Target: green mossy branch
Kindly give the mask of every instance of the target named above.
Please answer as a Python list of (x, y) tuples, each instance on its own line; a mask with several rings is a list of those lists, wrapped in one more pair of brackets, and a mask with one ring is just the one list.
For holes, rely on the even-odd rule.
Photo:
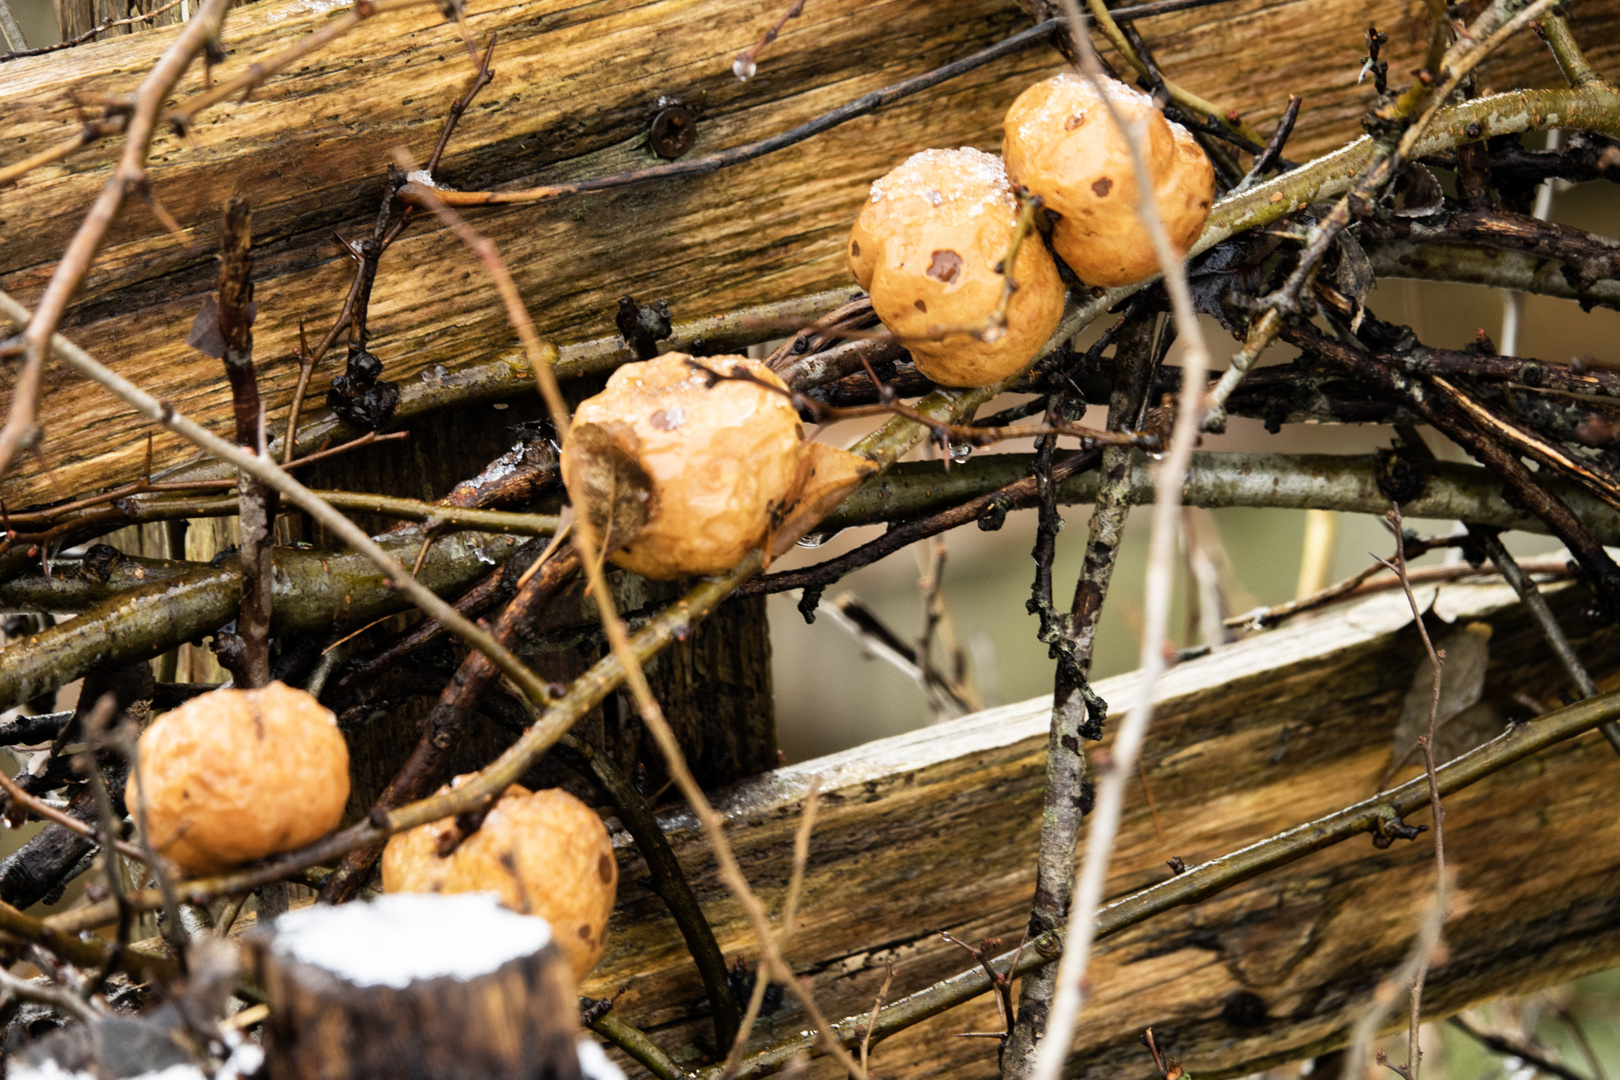
[[(109, 559), (54, 567), (51, 576), (28, 575), (0, 584), (0, 606), (9, 610), (82, 611), (77, 617), (0, 649), (0, 699), (8, 709), (74, 680), (95, 666), (128, 664), (156, 657), (180, 644), (206, 636), (235, 617), (243, 580), (234, 558), (217, 567), (117, 556)], [(273, 631), (281, 634), (357, 625), (411, 606), (367, 556), (281, 548), (274, 553)], [(469, 532), (440, 538), (430, 546), (417, 575), (422, 584), (438, 593), (457, 592), (506, 559), (518, 544), (513, 537)], [(420, 529), (388, 534), (378, 542), (404, 562), (414, 560), (423, 543)]]
[[(1301, 455), (1196, 452), (1182, 494), (1185, 505), (1197, 507), (1260, 507), (1284, 509), (1321, 509), (1381, 515), (1389, 508), (1389, 496), (1379, 491), (1377, 459), (1370, 455)], [(821, 532), (885, 521), (905, 520), (938, 511), (1011, 484), (1027, 476), (1028, 455), (988, 455), (946, 468), (937, 463), (904, 463), (862, 487), (821, 524)], [(1402, 505), (1405, 517), (1468, 521), (1497, 528), (1547, 533), (1546, 524), (1502, 498), (1500, 481), (1485, 468), (1461, 463), (1417, 463), (1428, 480), (1422, 495)], [(1620, 513), (1566, 481), (1547, 477), (1548, 488), (1567, 501), (1597, 538), (1607, 543), (1620, 543)], [(1093, 501), (1099, 479), (1094, 471), (1061, 480), (1057, 488), (1059, 501), (1070, 504)], [(1155, 496), (1152, 463), (1138, 452), (1133, 461), (1129, 482), (1134, 503), (1151, 502)]]

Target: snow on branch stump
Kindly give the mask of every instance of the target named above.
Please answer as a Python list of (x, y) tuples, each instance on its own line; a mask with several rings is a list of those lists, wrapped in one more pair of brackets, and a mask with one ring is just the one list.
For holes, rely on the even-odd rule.
[(270, 1080), (539, 1080), (580, 1080), (582, 1072), (577, 996), (567, 961), (552, 942), (548, 922), (501, 908), (491, 894), (398, 894), (367, 903), (304, 908), (283, 916), (253, 943), (258, 976), (268, 996), (265, 1049)]

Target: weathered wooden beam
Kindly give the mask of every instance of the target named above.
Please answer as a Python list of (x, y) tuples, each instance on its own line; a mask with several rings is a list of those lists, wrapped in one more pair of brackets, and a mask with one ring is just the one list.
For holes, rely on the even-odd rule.
[[(335, 317), (349, 284), (350, 262), (331, 232), (355, 239), (371, 227), (392, 149), (426, 160), (448, 106), (472, 72), (459, 31), (430, 6), (380, 16), (272, 78), (251, 96), (208, 109), (186, 138), (165, 133), (154, 146), (151, 187), (193, 246), (181, 246), (136, 198), (99, 256), (63, 329), (129, 377), (206, 422), (223, 423), (230, 397), (211, 360), (185, 346), (186, 331), (214, 277), (218, 206), (230, 194), (250, 199), (258, 224), (258, 355), (285, 358), (296, 345), (300, 319), (319, 329)], [(763, 53), (755, 80), (736, 83), (731, 59), (781, 14), (778, 0), (595, 0), (471, 0), (468, 27), (477, 40), (498, 31), (495, 78), (463, 120), (440, 172), (445, 183), (466, 188), (578, 179), (652, 164), (646, 130), (667, 97), (696, 112), (695, 154), (706, 154), (786, 129), (862, 94), (968, 54), (1028, 24), (1009, 0), (920, 5), (899, 0), (817, 0)], [(568, 342), (610, 334), (617, 297), (668, 298), (678, 316), (698, 316), (849, 284), (841, 244), (869, 181), (925, 146), (998, 145), (1001, 113), (1023, 86), (1053, 68), (1056, 55), (1040, 47), (986, 67), (794, 147), (710, 176), (471, 215), (504, 252), (542, 331)], [(1391, 70), (1402, 73), (1422, 46), (1424, 7), (1402, 0), (1238, 0), (1139, 24), (1162, 65), (1183, 83), (1267, 126), (1293, 92), (1307, 100), (1290, 152), (1300, 158), (1352, 137), (1369, 92), (1354, 81), (1368, 18), (1392, 35)], [(416, 223), (383, 259), (370, 324), (389, 379), (442, 379), (512, 343), (498, 300), (474, 259), (434, 221)], [(79, 131), (79, 105), (128, 92), (176, 31), (163, 29), (6, 64), (0, 82), (0, 164), (20, 160)], [(145, 425), (99, 391), (53, 367), (46, 381), (44, 457), (25, 461), (0, 486), (10, 508), (134, 477), (144, 456)], [(110, 172), (114, 148), (106, 143), (30, 173), (0, 194), (0, 286), (30, 303), (40, 295), (65, 242)], [(226, 78), (339, 17), (347, 5), (328, 0), (270, 0), (232, 10), (223, 35), (228, 57), (211, 78)], [(1620, 54), (1620, 2), (1585, 0), (1574, 28), (1603, 70)], [(1491, 64), (1489, 80), (1505, 86), (1557, 83), (1555, 68), (1528, 39)], [(260, 384), (273, 419), (283, 416), (297, 371), (271, 359)], [(181, 461), (190, 451), (159, 432), (156, 464)], [(341, 360), (335, 353), (317, 374), (311, 400), (317, 407)], [(198, 93), (205, 77), (199, 65), (179, 86), (178, 102)]]
[[(739, 859), (768, 903), (779, 905), (789, 872), (793, 832), (811, 775), (822, 775), (822, 800), (790, 958), (834, 1018), (867, 1012), (890, 964), (898, 968), (890, 1000), (974, 965), (964, 952), (939, 940), (938, 931), (1017, 946), (1031, 898), (1048, 702), (1035, 699), (775, 771), (722, 797)], [(1338, 1046), (1375, 983), (1399, 963), (1434, 887), (1428, 835), (1381, 851), (1362, 835), (1102, 941), (1072, 1072), (1096, 1080), (1154, 1075), (1138, 1037), (1144, 1026), (1196, 1076), (1234, 1076)], [(1108, 890), (1115, 897), (1166, 879), (1173, 855), (1193, 866), (1371, 796), (1390, 757), (1395, 715), (1424, 658), (1404, 597), (1393, 594), (1291, 629), (1253, 637), (1177, 667), (1166, 677), (1143, 763), (1164, 833), (1160, 838), (1141, 788), (1130, 799)], [(1447, 799), (1446, 848), (1459, 879), (1446, 932), (1448, 960), (1430, 975), (1424, 1003), (1435, 1016), (1612, 965), (1620, 958), (1620, 763), (1595, 732), (1523, 761)], [(693, 1064), (704, 1036), (699, 981), (659, 900), (634, 885), (644, 872), (621, 836), (623, 890), (607, 956), (584, 991), (618, 998), (617, 1013)], [(1493, 630), (1484, 699), (1500, 722), (1531, 719), (1520, 697), (1555, 703), (1563, 674), (1506, 586), (1446, 587), (1437, 608), (1448, 619), (1488, 622)], [(994, 1076), (996, 1041), (954, 1038), (962, 1032), (999, 1030), (995, 1005), (988, 995), (879, 1044), (872, 1067), (882, 1076)], [(675, 847), (729, 957), (756, 958), (744, 919), (721, 885), (689, 817), (667, 818)], [(1580, 589), (1551, 591), (1553, 606), (1600, 685), (1620, 682), (1620, 634), (1586, 619)], [(805, 1019), (790, 1000), (754, 1036), (759, 1046), (800, 1032)], [(1096, 688), (1122, 708), (1135, 678), (1122, 675)], [(837, 1069), (819, 1060), (812, 1073), (831, 1078)]]

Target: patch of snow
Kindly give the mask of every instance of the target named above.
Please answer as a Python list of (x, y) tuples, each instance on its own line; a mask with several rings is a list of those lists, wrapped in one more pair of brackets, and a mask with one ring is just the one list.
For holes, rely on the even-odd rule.
[(935, 208), (948, 204), (973, 216), (993, 207), (1016, 213), (1017, 206), (1002, 159), (998, 156), (968, 146), (956, 150), (932, 149), (916, 153), (872, 185), (870, 200), (875, 203), (887, 198), (914, 195)]
[(588, 1080), (626, 1080), (625, 1073), (609, 1059), (600, 1045), (584, 1036), (578, 1040), (577, 1049), (581, 1074)]
[(6, 1071), (7, 1080), (97, 1080), (94, 1076), (88, 1072), (66, 1070), (54, 1061), (48, 1061), (36, 1066), (24, 1065), (13, 1065)]
[(264, 1062), (264, 1052), (260, 1046), (248, 1041), (236, 1033), (226, 1033), (226, 1043), (231, 1049), (231, 1055), (222, 1063), (213, 1080), (242, 1080), (243, 1077), (252, 1076), (260, 1071)]
[[(13, 1065), (6, 1074), (8, 1080), (98, 1080), (89, 1072), (63, 1069), (56, 1061), (48, 1061), (38, 1065)], [(175, 1064), (160, 1070), (154, 1070), (140, 1075), (132, 1080), (208, 1080), (206, 1074), (194, 1064)]]
[(503, 907), (491, 893), (437, 894), (400, 893), (382, 896), (368, 903), (308, 907), (286, 913), (275, 921), (274, 952), (321, 968), (354, 985), (403, 988), (418, 980), (449, 977), (464, 981), (493, 972), (511, 960), (531, 954), (551, 942), (551, 928), (543, 918), (518, 914)]

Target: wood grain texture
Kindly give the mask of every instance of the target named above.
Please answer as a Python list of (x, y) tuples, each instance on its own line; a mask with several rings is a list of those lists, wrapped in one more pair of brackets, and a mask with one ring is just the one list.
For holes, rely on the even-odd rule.
[[(1032, 895), (1048, 702), (1042, 699), (969, 717), (784, 769), (738, 786), (721, 800), (741, 863), (774, 912), (781, 903), (800, 804), (812, 774), (823, 776), (822, 800), (790, 958), (833, 1018), (867, 1011), (889, 965), (899, 968), (890, 1000), (972, 966), (968, 956), (933, 935), (944, 928), (971, 942), (990, 934), (1016, 946)], [(1095, 1080), (1150, 1077), (1153, 1065), (1136, 1039), (1145, 1025), (1196, 1077), (1231, 1077), (1342, 1044), (1350, 1013), (1400, 960), (1433, 889), (1432, 851), (1426, 837), (1381, 852), (1362, 836), (1263, 875), (1200, 904), (1174, 910), (1101, 943), (1072, 1072)], [(1423, 655), (1402, 596), (1387, 596), (1355, 609), (1230, 646), (1169, 672), (1143, 759), (1166, 835), (1160, 843), (1140, 788), (1131, 792), (1107, 895), (1117, 896), (1167, 878), (1170, 855), (1195, 865), (1370, 796), (1389, 757), (1394, 720)], [(1450, 960), (1431, 974), (1424, 1004), (1437, 1015), (1611, 965), (1620, 959), (1620, 799), (1614, 754), (1595, 732), (1512, 767), (1447, 799), (1446, 850), (1460, 880), (1446, 934)], [(606, 957), (583, 990), (617, 999), (623, 1018), (652, 1032), (666, 1048), (696, 1055), (704, 1037), (698, 980), (659, 901), (634, 884), (644, 872), (622, 836), (621, 898)], [(1448, 618), (1489, 621), (1494, 631), (1485, 698), (1508, 716), (1528, 717), (1516, 691), (1553, 701), (1563, 676), (1506, 587), (1471, 586), (1444, 589), (1439, 608)], [(872, 1066), (880, 1075), (992, 1077), (996, 1042), (953, 1038), (960, 1032), (1000, 1030), (988, 995), (880, 1044)], [(745, 926), (688, 819), (671, 818), (672, 839), (728, 958), (755, 956)], [(1620, 678), (1620, 635), (1582, 617), (1583, 593), (1564, 588), (1552, 600), (1584, 659), (1605, 686)], [(763, 1044), (801, 1030), (804, 1018), (790, 1000), (755, 1036)], [(1130, 700), (1131, 675), (1097, 686), (1119, 708)], [(831, 1079), (837, 1070), (822, 1059), (811, 1072)]]
[[(184, 346), (184, 335), (214, 276), (218, 207), (231, 194), (253, 202), (260, 247), (255, 251), (261, 386), (273, 417), (281, 416), (297, 372), (286, 362), (301, 318), (320, 329), (339, 310), (351, 270), (331, 231), (353, 238), (369, 227), (393, 148), (426, 159), (448, 104), (471, 72), (458, 32), (429, 7), (381, 16), (270, 80), (249, 99), (206, 111), (187, 140), (166, 133), (154, 144), (152, 190), (185, 229), (187, 249), (135, 199), (99, 257), (63, 329), (124, 374), (211, 425), (223, 422), (229, 398), (215, 364)], [(730, 60), (780, 14), (777, 0), (471, 0), (471, 33), (499, 32), (495, 81), (470, 109), (440, 171), (444, 182), (467, 189), (598, 176), (652, 163), (644, 132), (662, 97), (677, 97), (698, 115), (697, 155), (781, 131), (864, 93), (969, 53), (1027, 23), (1006, 0), (919, 4), (896, 0), (817, 0), (763, 55), (757, 78), (736, 84)], [(841, 243), (869, 182), (914, 151), (931, 146), (997, 146), (1001, 113), (1023, 86), (1054, 68), (1055, 54), (1041, 48), (997, 63), (787, 150), (716, 175), (472, 215), (505, 254), (542, 332), (568, 342), (610, 333), (617, 297), (666, 298), (683, 318), (848, 284)], [(1141, 24), (1165, 69), (1191, 88), (1243, 111), (1263, 127), (1294, 91), (1307, 101), (1291, 152), (1301, 157), (1352, 137), (1369, 90), (1354, 85), (1366, 22), (1374, 20), (1393, 36), (1392, 70), (1401, 72), (1419, 45), (1421, 4), (1408, 0), (1241, 0)], [(512, 347), (513, 337), (485, 275), (449, 233), (424, 221), (385, 255), (372, 309), (373, 344), (393, 379), (417, 380)], [(6, 65), (0, 83), (0, 161), (15, 161), (77, 132), (76, 104), (128, 92), (175, 31), (157, 30)], [(144, 425), (100, 391), (51, 368), (44, 393), (45, 457), (26, 460), (0, 487), (11, 508), (135, 476), (142, 458)], [(65, 242), (110, 171), (114, 146), (105, 143), (0, 190), (0, 285), (29, 303), (38, 298)], [(331, 0), (268, 0), (230, 12), (219, 78), (280, 50), (345, 9)], [(1575, 25), (1601, 70), (1612, 71), (1620, 40), (1620, 1), (1582, 0)], [(1497, 85), (1551, 83), (1557, 75), (1535, 41), (1524, 41), (1491, 71)], [(173, 437), (158, 435), (159, 467), (190, 456)], [(334, 355), (316, 376), (315, 406), (341, 361)], [(203, 86), (200, 66), (178, 88), (181, 101)]]

